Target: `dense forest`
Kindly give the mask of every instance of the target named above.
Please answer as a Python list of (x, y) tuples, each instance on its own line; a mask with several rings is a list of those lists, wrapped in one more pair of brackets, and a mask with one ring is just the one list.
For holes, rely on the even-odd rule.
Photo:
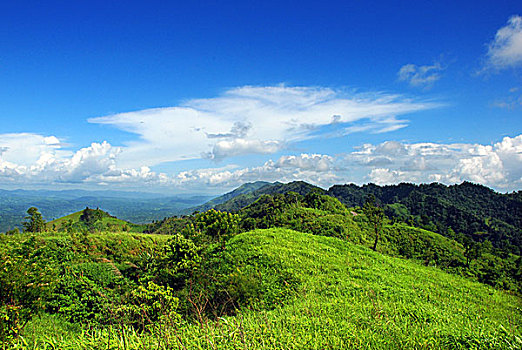
[[(325, 190), (301, 181), (297, 181), (287, 184), (277, 183), (265, 185), (248, 192), (244, 191), (230, 198), (236, 192), (232, 192), (214, 200), (214, 209), (223, 211), (236, 212), (258, 199), (261, 195), (294, 192), (305, 195), (313, 190), (336, 198), (347, 207), (362, 206), (369, 196), (375, 196), (377, 205), (383, 208), (387, 217), (394, 222), (401, 222), (442, 234), (463, 243), (468, 239), (478, 242), (490, 241), (494, 247), (519, 255), (522, 244), (522, 191), (505, 194), (498, 193), (487, 187), (467, 182), (457, 185), (448, 186), (437, 183), (416, 185), (407, 183), (383, 186), (372, 184), (360, 186), (353, 184), (332, 186), (329, 190)], [(192, 209), (199, 210), (200, 206)]]
[(186, 349), (191, 348), (466, 348), (515, 349), (522, 346), (520, 300), (522, 293), (522, 261), (518, 253), (520, 237), (520, 193), (500, 194), (483, 187), (467, 183), (456, 186), (403, 184), (395, 186), (335, 186), (327, 191), (302, 182), (287, 184), (255, 183), (219, 198), (189, 215), (167, 217), (145, 225), (138, 225), (119, 219), (100, 209), (88, 208), (47, 223), (36, 207), (29, 208), (20, 231), (13, 229), (0, 238), (0, 303), (0, 337), (5, 347), (58, 348)]

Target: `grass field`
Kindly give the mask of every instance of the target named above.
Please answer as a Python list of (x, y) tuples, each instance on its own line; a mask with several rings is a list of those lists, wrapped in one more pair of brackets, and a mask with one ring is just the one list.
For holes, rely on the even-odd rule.
[[(260, 268), (259, 276), (269, 276), (279, 271), (262, 271), (263, 267), (279, 266), (281, 272), (298, 282), (295, 290), (285, 302), (270, 310), (242, 310), (236, 315), (198, 323), (176, 320), (171, 325), (161, 324), (141, 333), (126, 327), (112, 327), (88, 329), (80, 325), (67, 323), (56, 317), (46, 315), (31, 321), (13, 347), (19, 349), (312, 349), (521, 349), (522, 304), (519, 298), (458, 276), (447, 274), (436, 268), (423, 266), (410, 260), (389, 257), (339, 239), (311, 235), (283, 229), (268, 229), (239, 234), (228, 242), (225, 251), (229, 262), (238, 261), (236, 274), (246, 273), (253, 266)], [(113, 239), (106, 235), (103, 240)]]

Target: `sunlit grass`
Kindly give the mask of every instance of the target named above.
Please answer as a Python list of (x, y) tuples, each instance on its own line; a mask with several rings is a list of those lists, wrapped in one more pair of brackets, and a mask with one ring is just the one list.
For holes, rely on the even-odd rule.
[[(199, 323), (182, 322), (173, 326), (157, 325), (148, 331), (140, 333), (130, 328), (117, 326), (89, 329), (64, 322), (56, 317), (48, 316), (31, 321), (13, 347), (20, 349), (342, 349), (433, 349), (521, 349), (522, 306), (519, 298), (458, 276), (447, 274), (434, 267), (426, 267), (412, 261), (389, 257), (339, 239), (310, 235), (282, 229), (269, 229), (241, 234), (231, 239), (226, 248), (227, 252), (246, 261), (264, 258), (278, 261), (284, 270), (300, 281), (297, 291), (286, 303), (268, 311), (243, 310), (237, 315)], [(118, 234), (90, 238), (94, 240), (118, 240)]]

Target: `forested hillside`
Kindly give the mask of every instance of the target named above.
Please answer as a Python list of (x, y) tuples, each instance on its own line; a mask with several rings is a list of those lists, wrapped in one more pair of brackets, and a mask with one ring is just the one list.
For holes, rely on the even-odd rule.
[(439, 233), (463, 243), (470, 239), (474, 242), (491, 242), (495, 248), (520, 255), (522, 244), (522, 191), (502, 195), (484, 186), (465, 182), (459, 185), (448, 186), (437, 183), (419, 185), (403, 183), (398, 185), (380, 186), (373, 184), (360, 186), (353, 184), (332, 186), (327, 191), (303, 182), (292, 182), (287, 184), (276, 183), (266, 185), (260, 189), (236, 196), (213, 208), (219, 210), (236, 212), (252, 203), (264, 194), (286, 193), (292, 191), (304, 195), (314, 190), (336, 198), (347, 207), (362, 206), (370, 196), (375, 196), (377, 205), (383, 207), (388, 218), (392, 220)]
[[(187, 349), (192, 348), (307, 348), (312, 344), (322, 349), (354, 348), (437, 348), (516, 349), (522, 345), (521, 332), (522, 259), (517, 255), (493, 246), (489, 241), (459, 241), (420, 227), (411, 213), (406, 221), (385, 213), (386, 205), (377, 190), (360, 205), (348, 206), (319, 188), (302, 182), (273, 184), (254, 189), (246, 187), (230, 199), (235, 206), (243, 202), (234, 199), (246, 196), (251, 203), (232, 212), (210, 210), (179, 217), (169, 217), (141, 226), (118, 219), (102, 210), (89, 208), (45, 224), (37, 208), (31, 208), (23, 223), (24, 231), (0, 235), (0, 297), (0, 338), (6, 345), (24, 349), (67, 348)], [(410, 198), (416, 187), (403, 197)]]
[(277, 182), (273, 183), (268, 183), (256, 189), (251, 186), (245, 187), (246, 185), (241, 186), (239, 189), (245, 188), (249, 190), (238, 192), (236, 190), (228, 193), (215, 199), (209, 203), (220, 203), (215, 205), (207, 205), (208, 203), (202, 206), (193, 208), (198, 211), (203, 208), (207, 210), (211, 208), (218, 210), (231, 212), (236, 211), (251, 204), (263, 195), (282, 194), (289, 192), (293, 192), (304, 195), (314, 190), (323, 192), (324, 191), (320, 188), (302, 181), (294, 181), (296, 182), (282, 183)]
[(459, 185), (447, 186), (435, 183), (422, 185), (404, 184), (385, 186), (379, 186), (371, 184), (362, 186), (350, 185), (337, 185), (330, 188), (327, 193), (338, 199), (347, 206), (360, 206), (369, 195), (374, 195), (379, 203), (385, 208), (386, 213), (390, 218), (434, 231), (463, 242), (466, 236), (481, 242), (489, 240), (495, 247), (518, 254), (522, 245), (522, 199), (521, 192), (506, 194), (501, 194), (481, 185), (465, 182)]

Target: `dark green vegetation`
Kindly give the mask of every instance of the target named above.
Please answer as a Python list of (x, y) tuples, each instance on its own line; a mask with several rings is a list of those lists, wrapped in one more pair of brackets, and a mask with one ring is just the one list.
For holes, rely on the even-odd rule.
[[(277, 182), (271, 183), (258, 182), (251, 184), (242, 186), (236, 190), (214, 199), (203, 206), (192, 208), (192, 211), (198, 211), (207, 210), (211, 208), (222, 211), (236, 211), (249, 205), (256, 201), (261, 195), (265, 195), (284, 194), (288, 192), (295, 192), (301, 195), (305, 195), (314, 190), (323, 191), (323, 190), (315, 186), (302, 181), (298, 181), (285, 184)], [(218, 203), (214, 205), (213, 203)]]
[[(247, 196), (258, 196), (244, 207), (233, 201), (239, 208), (234, 213), (211, 210), (187, 216), (166, 218), (142, 227), (117, 219), (99, 209), (87, 209), (47, 224), (45, 232), (29, 232), (0, 236), (0, 294), (0, 338), (14, 348), (108, 349), (277, 348), (316, 349), (363, 348), (435, 348), (518, 349), (522, 347), (521, 258), (510, 251), (493, 246), (488, 240), (464, 234), (461, 242), (414, 225), (416, 220), (400, 220), (389, 214), (380, 197), (368, 198), (360, 205), (348, 207), (322, 190), (300, 182), (287, 185), (298, 192), (283, 191), (286, 185), (276, 184), (272, 190), (256, 186), (238, 191), (232, 200)], [(255, 194), (263, 188), (271, 193)]]
[(336, 198), (347, 207), (362, 207), (369, 197), (373, 196), (377, 205), (383, 208), (387, 217), (394, 222), (400, 222), (442, 234), (465, 245), (489, 241), (495, 249), (520, 255), (522, 244), (522, 191), (505, 194), (498, 193), (484, 186), (466, 182), (459, 185), (447, 186), (436, 183), (419, 185), (404, 183), (398, 185), (380, 186), (373, 184), (358, 186), (353, 184), (332, 186), (327, 191), (301, 181), (286, 184), (276, 183), (266, 185), (256, 190), (230, 197), (234, 192), (225, 195), (213, 201), (222, 203), (212, 207), (218, 210), (235, 212), (251, 204), (265, 194), (283, 194), (291, 191), (304, 195), (314, 191)]
[(506, 194), (500, 194), (484, 186), (465, 182), (459, 185), (447, 186), (435, 183), (426, 185), (402, 184), (382, 187), (371, 184), (360, 187), (355, 185), (336, 185), (328, 190), (328, 194), (338, 199), (347, 206), (361, 206), (369, 194), (376, 196), (378, 204), (382, 205), (389, 217), (397, 221), (406, 222), (412, 225), (434, 231), (464, 243), (465, 237), (469, 237), (478, 242), (490, 241), (494, 247), (517, 254), (521, 254), (522, 240), (522, 191)]
[(247, 183), (242, 185), (236, 189), (230, 192), (215, 198), (199, 206), (191, 208), (186, 209), (184, 213), (191, 213), (195, 211), (205, 211), (214, 208), (219, 205), (233, 199), (238, 196), (245, 195), (249, 196), (250, 193), (259, 190), (259, 189), (268, 185), (270, 188), (273, 184), (266, 182), (262, 181), (258, 181), (253, 183)]

